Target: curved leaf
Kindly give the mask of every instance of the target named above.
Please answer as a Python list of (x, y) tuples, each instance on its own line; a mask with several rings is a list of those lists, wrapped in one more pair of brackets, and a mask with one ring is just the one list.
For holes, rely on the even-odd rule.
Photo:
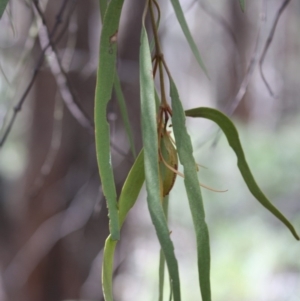
[(202, 197), (197, 175), (196, 164), (193, 155), (193, 150), (191, 140), (185, 125), (185, 114), (175, 85), (172, 78), (169, 75), (170, 83), (170, 97), (171, 95), (173, 113), (172, 118), (173, 129), (178, 153), (180, 161), (184, 169), (184, 182), (188, 198), (196, 235), (197, 245), (198, 269), (200, 288), (203, 301), (211, 301), (210, 276), (210, 253), (208, 228), (205, 219), (205, 215)]
[[(130, 171), (124, 184), (120, 195), (119, 202), (119, 224), (121, 228), (129, 211), (135, 203), (140, 192), (142, 186), (144, 182), (144, 154), (142, 150), (135, 161)], [(113, 301), (113, 292), (112, 287), (113, 269), (114, 255), (117, 242), (111, 239), (110, 235), (106, 240), (104, 248), (103, 260), (102, 275), (102, 284), (104, 296), (106, 301)]]
[[(159, 290), (159, 295), (158, 299), (159, 301), (163, 301), (164, 286), (165, 264), (165, 258), (164, 254), (162, 250), (160, 250), (159, 261), (159, 287), (158, 292)], [(166, 219), (167, 221), (168, 219), (168, 210), (169, 198), (170, 197), (166, 196), (163, 201), (163, 209)]]
[(119, 202), (119, 222), (121, 228), (128, 213), (135, 203), (140, 192), (142, 186), (145, 180), (144, 169), (144, 150), (141, 151), (136, 160), (129, 173), (121, 191)]
[(156, 118), (156, 108), (153, 76), (152, 69), (151, 56), (147, 34), (145, 27), (143, 24), (141, 37), (140, 56), (140, 84), (141, 102), (142, 124), (142, 129), (144, 149), (145, 179), (146, 181), (147, 197), (148, 206), (151, 218), (155, 228), (162, 249), (164, 253), (170, 276), (172, 282), (174, 297), (174, 301), (180, 301), (180, 284), (177, 260), (175, 256), (173, 244), (170, 238), (169, 231), (161, 203), (160, 190), (159, 168), (158, 164), (159, 160), (158, 155), (158, 140)]
[(204, 64), (200, 54), (197, 46), (191, 34), (187, 23), (180, 3), (179, 0), (171, 0), (177, 19), (180, 25), (189, 45), (198, 63), (208, 78), (208, 74), (207, 70)]
[(110, 153), (110, 134), (109, 125), (106, 120), (106, 110), (108, 102), (111, 98), (115, 75), (116, 66), (117, 36), (120, 16), (124, 0), (111, 0), (108, 5), (107, 9), (105, 13), (100, 43), (100, 50), (95, 99), (95, 128), (96, 148), (98, 164), (104, 196), (106, 197), (108, 208), (110, 223), (110, 230), (112, 240), (116, 240), (120, 239), (118, 216), (117, 198)]
[(201, 107), (202, 108), (197, 108), (186, 111), (186, 116), (193, 117), (202, 117), (214, 121), (223, 131), (230, 145), (236, 154), (238, 160), (237, 164), (245, 182), (253, 196), (267, 209), (281, 221), (291, 232), (296, 239), (299, 240), (299, 237), (294, 228), (284, 215), (270, 202), (260, 189), (255, 180), (246, 161), (244, 153), (240, 142), (238, 133), (234, 125), (230, 119), (225, 115), (219, 111), (211, 108)]

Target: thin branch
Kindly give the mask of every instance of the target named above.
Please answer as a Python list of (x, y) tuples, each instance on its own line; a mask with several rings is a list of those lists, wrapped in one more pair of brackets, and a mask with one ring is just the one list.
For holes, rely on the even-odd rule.
[[(22, 52), (20, 56), (13, 69), (14, 69), (14, 74), (13, 74), (11, 83), (9, 83), (10, 90), (11, 92), (12, 88), (20, 85), (21, 77), (18, 75), (23, 71), (20, 69), (24, 68), (24, 65), (28, 62), (30, 57), (33, 52), (33, 50), (38, 32), (38, 27), (36, 23), (36, 19), (32, 16), (34, 18), (28, 30), (28, 34), (25, 41)], [(7, 122), (7, 120), (11, 120), (9, 118), (10, 113), (14, 106), (12, 102), (13, 101), (10, 101), (10, 105), (7, 109), (5, 115), (3, 123), (1, 124), (0, 137), (4, 138), (3, 137), (3, 136), (8, 127), (6, 126)], [(32, 8), (25, 2), (23, 2), (24, 6), (31, 11), (31, 12), (33, 16)], [(16, 94), (16, 89), (14, 89), (14, 98)]]
[(66, 19), (63, 26), (61, 30), (58, 34), (57, 37), (54, 37), (54, 36), (52, 33), (51, 38), (54, 42), (54, 44), (58, 43), (64, 35), (67, 30), (69, 26), (70, 21), (78, 0), (72, 0), (72, 5), (70, 11), (69, 9), (69, 13), (65, 19)]
[(230, 25), (222, 16), (215, 11), (214, 10), (206, 1), (202, 0), (200, 2), (200, 4), (201, 8), (214, 20), (222, 26), (231, 38), (235, 46), (237, 47), (237, 39), (235, 34)]
[[(266, 8), (265, 1), (267, 0), (263, 0), (262, 6), (262, 10), (260, 16), (260, 23), (257, 36), (256, 39), (255, 45), (247, 71), (237, 92), (233, 100), (224, 110), (225, 113), (230, 116), (232, 115), (240, 103), (244, 96), (246, 92), (252, 76), (259, 59), (258, 54), (259, 54), (261, 35), (262, 28), (266, 21)], [(211, 145), (211, 147), (215, 147), (217, 144), (221, 136), (220, 135), (221, 132), (219, 128), (215, 134), (215, 136)], [(202, 142), (201, 145), (202, 145), (207, 142)], [(204, 140), (205, 141), (208, 139)]]
[(217, 23), (221, 26), (228, 35), (232, 41), (233, 45), (235, 49), (236, 56), (235, 57), (235, 70), (237, 78), (239, 78), (240, 77), (242, 73), (241, 68), (241, 58), (240, 54), (238, 50), (238, 45), (237, 38), (234, 31), (233, 30), (230, 25), (223, 16), (215, 11), (212, 7), (208, 2), (204, 0), (200, 0), (200, 5), (204, 12), (209, 16)]
[[(56, 21), (52, 30), (50, 34), (49, 33), (50, 41), (53, 38), (57, 31), (57, 30), (59, 27), (63, 22), (63, 15), (67, 6), (67, 2), (70, 0), (64, 0), (58, 13), (56, 16)], [(39, 2), (35, 0), (34, 2)]]
[[(60, 148), (62, 136), (62, 122), (64, 114), (64, 108), (62, 100), (58, 92), (55, 101), (55, 106), (53, 114), (53, 121), (54, 119), (51, 141), (50, 146), (43, 164), (42, 165), (39, 174), (33, 183), (33, 187), (29, 193), (29, 197), (35, 197), (41, 190), (45, 182), (46, 177), (50, 174), (52, 169), (58, 152)], [(69, 26), (69, 33), (66, 47), (61, 61), (63, 66), (64, 66), (65, 70), (69, 70), (75, 49), (76, 41), (76, 30), (72, 30), (77, 27), (74, 26), (75, 19), (73, 22), (68, 22)]]
[(234, 99), (225, 110), (225, 111), (228, 115), (232, 115), (240, 103), (244, 96), (247, 90), (249, 83), (259, 59), (258, 54), (259, 54), (262, 28), (264, 25), (266, 21), (266, 9), (265, 0), (263, 0), (262, 6), (262, 10), (260, 16), (260, 23), (257, 36), (256, 39), (255, 45), (247, 71), (238, 90), (238, 91), (235, 96)]
[(254, 50), (251, 57), (247, 71), (244, 77), (236, 95), (234, 99), (227, 109), (225, 109), (225, 111), (228, 115), (232, 115), (240, 103), (244, 96), (246, 92), (251, 78), (258, 62), (259, 44), (261, 33), (261, 28), (259, 28), (259, 32), (258, 32)]
[[(49, 49), (46, 50), (49, 51), (49, 58), (51, 55), (53, 59), (50, 59), (49, 62), (50, 67), (56, 80), (62, 97), (65, 103), (69, 110), (78, 122), (83, 126), (88, 129), (90, 134), (94, 136), (94, 123), (89, 118), (82, 108), (80, 103), (77, 99), (76, 94), (73, 90), (68, 77), (67, 73), (64, 69), (63, 65), (59, 58), (56, 50), (55, 45), (62, 37), (66, 30), (66, 27), (63, 28), (54, 41), (50, 40), (50, 36), (54, 37), (54, 33), (50, 33), (46, 25), (46, 21), (43, 13), (39, 7), (38, 2), (35, 0), (34, 3), (36, 5), (37, 11), (45, 27), (45, 31), (44, 35), (40, 35), (40, 39), (41, 43), (45, 37), (45, 47), (49, 45)], [(127, 154), (111, 141), (111, 146), (114, 151), (122, 156), (128, 160), (129, 160)], [(67, 19), (69, 24), (70, 18), (72, 14), (72, 11), (75, 7), (77, 0), (73, 0), (73, 6), (70, 10), (69, 16)], [(57, 18), (57, 21), (60, 21), (60, 18)]]
[[(49, 42), (43, 50), (42, 48), (42, 51), (38, 59), (31, 78), (21, 97), (13, 109), (13, 113), (3, 134), (3, 135), (0, 140), (0, 148), (3, 146), (7, 138), (10, 133), (15, 121), (18, 114), (21, 110), (24, 103), (31, 89), (44, 62), (45, 58), (45, 54), (47, 50), (50, 46), (51, 46)], [(69, 0), (64, 0), (60, 9), (53, 28), (49, 36), (53, 36), (56, 32), (58, 28), (64, 12), (66, 6), (66, 2)]]
[[(35, 13), (37, 13), (41, 19), (44, 26), (41, 29), (39, 35), (42, 48), (49, 45), (46, 53), (49, 58), (48, 62), (55, 79), (64, 102), (71, 113), (80, 124), (84, 127), (93, 132), (93, 122), (88, 116), (85, 112), (77, 98), (74, 91), (71, 87), (69, 79), (67, 73), (64, 69), (60, 60), (54, 43), (51, 39), (51, 34), (47, 26), (45, 16), (41, 9), (37, 0), (33, 1), (34, 9)], [(58, 18), (56, 22), (61, 22)]]
[(274, 93), (270, 85), (266, 79), (264, 74), (263, 71), (262, 66), (264, 62), (266, 55), (271, 43), (272, 43), (276, 28), (281, 15), (287, 6), (290, 2), (290, 0), (284, 0), (282, 4), (278, 10), (274, 21), (269, 35), (265, 44), (264, 49), (260, 58), (259, 63), (259, 68), (262, 79), (271, 96), (274, 97)]

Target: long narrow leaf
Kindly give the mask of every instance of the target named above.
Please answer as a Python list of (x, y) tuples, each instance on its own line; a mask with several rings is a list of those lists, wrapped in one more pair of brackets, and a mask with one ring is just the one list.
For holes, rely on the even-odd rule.
[(240, 142), (238, 133), (234, 125), (230, 119), (225, 115), (219, 111), (211, 108), (202, 107), (186, 111), (186, 116), (193, 117), (202, 117), (214, 121), (221, 128), (225, 135), (230, 145), (234, 151), (238, 159), (237, 164), (245, 182), (253, 196), (267, 209), (283, 223), (291, 232), (296, 239), (299, 240), (299, 237), (294, 228), (284, 215), (272, 204), (260, 189), (255, 180), (246, 161), (244, 153)]
[(128, 213), (135, 203), (145, 179), (144, 170), (144, 150), (141, 151), (136, 160), (130, 171), (124, 184), (120, 195), (119, 202), (119, 222), (121, 228)]
[(184, 182), (188, 198), (196, 235), (197, 245), (198, 269), (200, 288), (203, 301), (211, 301), (210, 276), (210, 253), (208, 228), (205, 221), (205, 215), (202, 197), (199, 184), (195, 161), (193, 155), (193, 150), (191, 140), (185, 125), (185, 114), (175, 85), (172, 78), (170, 76), (170, 94), (172, 102), (173, 115), (172, 117), (173, 129), (178, 153), (180, 161), (184, 169)]
[(9, 1), (10, 0), (0, 0), (0, 18), (1, 18), (4, 12)]
[[(114, 87), (116, 94), (121, 113), (122, 120), (123, 120), (126, 132), (129, 142), (132, 153), (134, 158), (136, 157), (136, 152), (135, 150), (133, 137), (131, 125), (130, 125), (128, 113), (124, 96), (121, 86), (119, 78), (117, 72), (115, 73), (114, 86)], [(99, 2), (101, 19), (104, 20), (104, 16), (107, 8), (107, 0), (100, 0)]]
[(200, 54), (197, 46), (191, 34), (187, 23), (180, 3), (179, 0), (171, 0), (177, 19), (188, 42), (189, 45), (198, 63), (204, 72), (207, 76), (208, 78), (208, 73)]
[(103, 257), (102, 276), (102, 285), (105, 301), (113, 301), (113, 292), (112, 285), (113, 271), (114, 255), (116, 246), (118, 241), (114, 240), (112, 240), (111, 235), (109, 235), (105, 242)]
[[(159, 295), (158, 299), (159, 301), (163, 301), (164, 289), (165, 268), (165, 258), (164, 254), (162, 250), (160, 250), (159, 263)], [(163, 208), (166, 219), (167, 221), (168, 219), (168, 208), (169, 198), (170, 197), (166, 196), (163, 201)]]
[(144, 148), (145, 179), (146, 179), (147, 198), (148, 206), (151, 218), (156, 230), (157, 235), (162, 249), (164, 253), (170, 276), (171, 276), (174, 295), (174, 301), (180, 301), (180, 284), (177, 260), (175, 256), (173, 244), (170, 238), (169, 231), (161, 203), (158, 159), (158, 140), (156, 118), (156, 108), (154, 90), (154, 85), (152, 71), (151, 55), (149, 45), (147, 34), (145, 27), (142, 27), (140, 54), (140, 80), (141, 102), (142, 124), (142, 129)]
[[(127, 215), (129, 211), (135, 203), (140, 192), (142, 186), (144, 182), (144, 154), (142, 150), (136, 160), (130, 171), (124, 184), (120, 195), (119, 202), (119, 224), (121, 228)], [(104, 296), (106, 301), (113, 301), (113, 292), (112, 287), (113, 269), (114, 255), (117, 242), (111, 239), (110, 235), (106, 240), (104, 248), (103, 260), (102, 275), (102, 284)]]
[(161, 248), (159, 255), (159, 282), (158, 293), (159, 291), (158, 301), (163, 301), (164, 287), (165, 269), (165, 259), (164, 254)]
[(103, 191), (106, 198), (109, 212), (111, 238), (114, 240), (118, 240), (120, 236), (119, 229), (118, 214), (117, 199), (110, 152), (110, 136), (109, 125), (106, 119), (106, 110), (108, 102), (111, 98), (115, 74), (116, 57), (117, 45), (116, 46), (119, 21), (123, 3), (124, 0), (111, 0), (108, 6), (105, 14), (100, 42), (100, 50), (96, 89), (95, 98), (95, 117), (96, 145), (97, 157)]

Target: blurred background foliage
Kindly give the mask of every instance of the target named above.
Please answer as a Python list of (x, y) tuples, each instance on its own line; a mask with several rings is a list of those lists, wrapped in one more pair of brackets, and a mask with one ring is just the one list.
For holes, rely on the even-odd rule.
[[(89, 128), (84, 128), (70, 112), (66, 92), (71, 91), (71, 102), (76, 98), (90, 120), (93, 115), (93, 103), (99, 39), (101, 25), (97, 0), (40, 1), (49, 30), (58, 23), (59, 28), (54, 36), (55, 46), (46, 53), (46, 61), (39, 66), (36, 79), (8, 138), (0, 150), (0, 300), (44, 301), (71, 300), (103, 300), (100, 275), (103, 244), (108, 232), (105, 202), (102, 195), (96, 163), (94, 139)], [(300, 1), (290, 1), (281, 16), (262, 68), (275, 96), (271, 96), (261, 78), (258, 63), (282, 0), (258, 0), (246, 1), (246, 13), (241, 12), (238, 1), (181, 0), (185, 15), (209, 73), (210, 79), (205, 76), (194, 59), (169, 3), (161, 1), (162, 15), (160, 30), (164, 53), (186, 109), (199, 106), (215, 107), (232, 116), (238, 128), (247, 159), (255, 177), (265, 193), (290, 219), (299, 232), (300, 226), (299, 178), (300, 162), (299, 76), (300, 58), (299, 51)], [(244, 184), (236, 166), (236, 160), (224, 137), (211, 122), (187, 119), (187, 123), (193, 140), (196, 161), (208, 169), (200, 168), (199, 179), (202, 183), (218, 189), (228, 189), (227, 193), (215, 193), (202, 188), (210, 233), (212, 256), (212, 291), (214, 301), (232, 300), (243, 301), (300, 301), (300, 247), (287, 230), (254, 200)], [(13, 112), (13, 108), (19, 101), (32, 77), (42, 53), (45, 28), (30, 1), (10, 0), (8, 8), (0, 21), (0, 120), (2, 138)], [(158, 295), (158, 264), (159, 246), (148, 214), (144, 190), (136, 206), (128, 216), (117, 252), (114, 288), (116, 300), (156, 300)], [(137, 150), (141, 148), (139, 108), (138, 59), (141, 13), (145, 2), (126, 0), (119, 33), (118, 69), (128, 108)], [(170, 196), (170, 226), (179, 262), (183, 300), (200, 300), (197, 275), (195, 239), (182, 179), (178, 178)], [(117, 103), (114, 96), (109, 106), (108, 119), (111, 125), (112, 145), (112, 158), (119, 192), (133, 160)], [(66, 72), (67, 84), (59, 86), (59, 72), (55, 74), (55, 51)]]

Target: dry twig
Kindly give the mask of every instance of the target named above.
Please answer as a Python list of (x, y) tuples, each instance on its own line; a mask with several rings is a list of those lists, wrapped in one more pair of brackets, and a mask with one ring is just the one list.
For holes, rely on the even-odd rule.
[(290, 0), (284, 0), (282, 4), (278, 10), (274, 21), (269, 35), (266, 42), (262, 53), (259, 62), (259, 67), (261, 76), (263, 81), (269, 92), (272, 97), (274, 97), (274, 93), (270, 85), (266, 79), (262, 69), (262, 66), (264, 62), (266, 55), (271, 43), (272, 43), (276, 28), (281, 15), (287, 6), (290, 2)]
[[(13, 113), (3, 134), (3, 135), (0, 140), (0, 147), (2, 147), (11, 131), (12, 128), (15, 122), (16, 118), (18, 114), (21, 110), (24, 103), (31, 89), (44, 62), (45, 58), (45, 54), (49, 47), (51, 47), (52, 40), (50, 39), (48, 44), (42, 50), (35, 67), (31, 78), (21, 97), (15, 106), (14, 105)], [(56, 33), (62, 21), (63, 15), (67, 6), (67, 4), (68, 0), (64, 0), (56, 17), (56, 21), (49, 35), (52, 38)], [(33, 3), (37, 5), (37, 7), (39, 7), (38, 2), (35, 0)], [(57, 38), (55, 42), (58, 42)]]

